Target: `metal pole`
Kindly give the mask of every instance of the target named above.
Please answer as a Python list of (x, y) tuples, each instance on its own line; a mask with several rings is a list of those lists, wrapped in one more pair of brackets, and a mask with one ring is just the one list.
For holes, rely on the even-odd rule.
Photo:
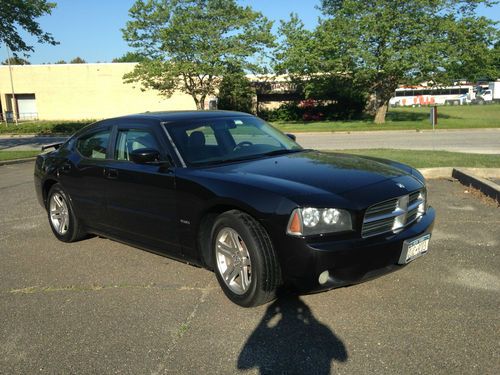
[(11, 85), (12, 99), (12, 108), (13, 116), (17, 127), (18, 124), (16, 103), (14, 85), (13, 80), (12, 69), (10, 61), (10, 54), (9, 49), (6, 43), (4, 43), (4, 44), (7, 51), (8, 60), (7, 58), (8, 63), (10, 78)]

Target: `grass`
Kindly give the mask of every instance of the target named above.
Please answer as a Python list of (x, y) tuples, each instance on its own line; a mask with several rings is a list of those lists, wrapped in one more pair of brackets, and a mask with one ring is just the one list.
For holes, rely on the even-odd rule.
[(28, 158), (36, 156), (41, 153), (39, 152), (41, 151), (33, 151), (31, 150), (27, 151), (21, 150), (23, 151), (0, 151), (0, 161), (11, 160), (19, 159)]
[(412, 166), (416, 168), (449, 167), (489, 168), (500, 168), (500, 154), (477, 154), (442, 151), (418, 150), (386, 149), (354, 149), (352, 150), (342, 150), (337, 152), (361, 155), (383, 158), (398, 161)]
[[(284, 132), (325, 132), (348, 131), (405, 130), (419, 130), (432, 129), (429, 119), (430, 107), (410, 108), (391, 108), (387, 114), (386, 123), (377, 125), (373, 123), (371, 119), (344, 121), (302, 122), (276, 122), (272, 124)], [(436, 129), (457, 129), (480, 128), (500, 128), (500, 104), (493, 104), (491, 105), (440, 106), (438, 108), (438, 124)]]
[(7, 125), (4, 123), (0, 124), (0, 134), (27, 134), (48, 135), (61, 134), (68, 135), (72, 134), (83, 127), (95, 121), (96, 120), (67, 121), (62, 120), (58, 121), (44, 121), (24, 122), (20, 122), (18, 126), (14, 123), (10, 123)]

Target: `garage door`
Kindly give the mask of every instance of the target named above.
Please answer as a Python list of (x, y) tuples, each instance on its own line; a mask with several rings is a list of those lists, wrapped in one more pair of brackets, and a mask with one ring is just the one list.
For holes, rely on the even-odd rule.
[(17, 94), (16, 96), (18, 107), (19, 115), (19, 119), (24, 120), (37, 119), (38, 116), (37, 111), (36, 103), (35, 94)]

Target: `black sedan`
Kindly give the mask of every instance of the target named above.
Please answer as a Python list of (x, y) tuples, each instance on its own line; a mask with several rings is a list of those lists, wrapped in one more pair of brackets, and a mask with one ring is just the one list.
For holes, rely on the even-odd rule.
[(60, 241), (73, 242), (94, 233), (214, 271), (225, 294), (234, 302), (242, 306), (255, 306), (272, 300), (280, 287), (292, 287), (303, 292), (314, 292), (357, 283), (397, 269), (427, 252), (435, 215), (427, 201), (425, 180), (418, 171), (408, 166), (391, 161), (343, 154), (323, 153), (303, 148), (296, 143), (293, 135), (285, 135), (258, 118), (244, 113), (219, 111), (188, 111), (139, 114), (100, 121), (81, 130), (52, 151), (38, 156), (35, 167), (35, 183), (38, 200), (47, 211), (53, 233)]

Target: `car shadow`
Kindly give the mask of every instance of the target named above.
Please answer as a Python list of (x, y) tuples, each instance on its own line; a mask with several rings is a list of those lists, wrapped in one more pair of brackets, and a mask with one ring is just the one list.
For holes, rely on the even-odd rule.
[(249, 337), (238, 358), (237, 368), (243, 370), (258, 368), (261, 374), (331, 374), (331, 361), (345, 362), (349, 356), (344, 344), (330, 329), (315, 318), (310, 309), (298, 296), (289, 294), (279, 298), (268, 307), (258, 326)]

